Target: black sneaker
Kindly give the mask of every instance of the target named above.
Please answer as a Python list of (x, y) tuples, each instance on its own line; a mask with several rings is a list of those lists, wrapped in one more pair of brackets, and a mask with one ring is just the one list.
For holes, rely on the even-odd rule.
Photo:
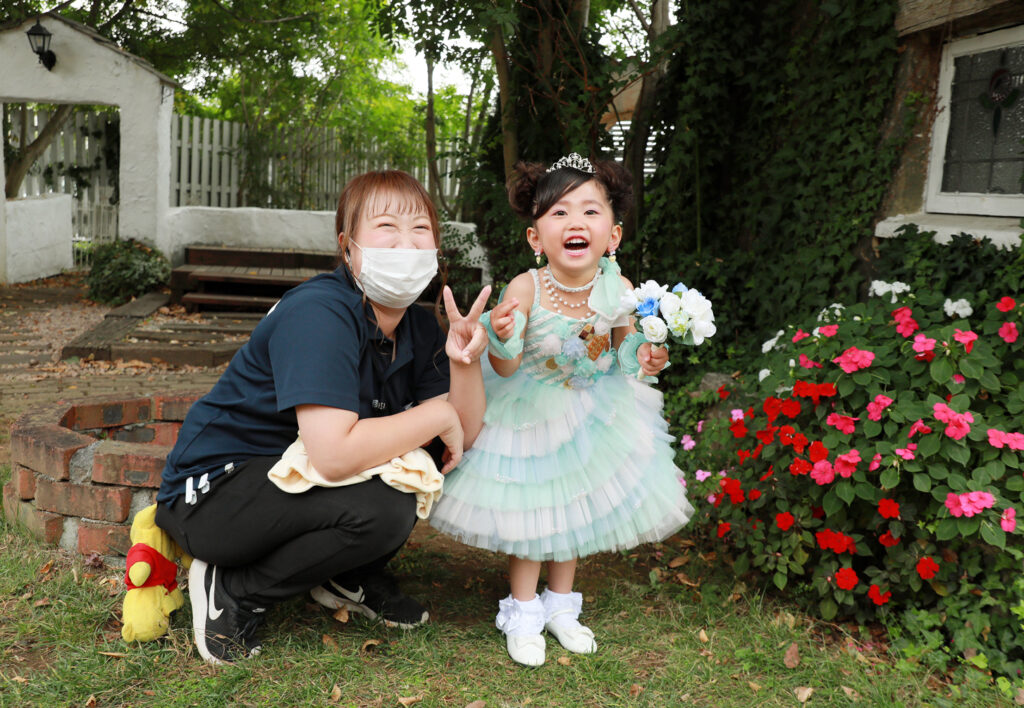
[(226, 592), (222, 584), (217, 582), (217, 567), (194, 558), (189, 573), (189, 588), (193, 618), (194, 640), (202, 658), (210, 664), (220, 664), (231, 663), (258, 654), (262, 646), (255, 637), (256, 630), (263, 621), (265, 608), (245, 609)]
[(383, 573), (373, 573), (362, 578), (358, 586), (350, 581), (345, 587), (333, 579), (311, 590), (311, 597), (323, 606), (335, 610), (343, 608), (360, 613), (372, 620), (379, 618), (388, 626), (410, 629), (428, 622), (429, 614), (423, 606), (412, 598), (401, 593), (396, 582), (390, 575)]

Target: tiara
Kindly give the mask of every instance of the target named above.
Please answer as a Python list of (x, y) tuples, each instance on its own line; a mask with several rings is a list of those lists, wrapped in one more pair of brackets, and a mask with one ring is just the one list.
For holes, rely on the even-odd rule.
[(577, 153), (573, 152), (567, 156), (561, 158), (551, 165), (546, 171), (547, 173), (564, 168), (571, 168), (583, 172), (593, 174), (595, 170), (588, 158), (584, 158)]

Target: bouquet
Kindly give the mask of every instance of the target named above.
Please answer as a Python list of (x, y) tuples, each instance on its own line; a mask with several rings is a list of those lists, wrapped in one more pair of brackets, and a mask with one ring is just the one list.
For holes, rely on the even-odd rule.
[(713, 336), (716, 332), (711, 302), (697, 290), (688, 288), (679, 282), (669, 291), (668, 286), (649, 280), (623, 297), (634, 313), (643, 336), (656, 348), (662, 347), (670, 334), (675, 341), (694, 346), (702, 344), (705, 339)]

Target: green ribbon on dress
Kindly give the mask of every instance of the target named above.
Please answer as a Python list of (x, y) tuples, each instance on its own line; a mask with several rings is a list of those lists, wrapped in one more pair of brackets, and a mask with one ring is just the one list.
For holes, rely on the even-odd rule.
[(592, 289), (588, 302), (589, 308), (601, 317), (609, 321), (613, 321), (624, 313), (623, 306), (621, 302), (625, 289), (620, 276), (621, 271), (617, 263), (606, 257), (602, 257), (599, 262), (600, 273)]

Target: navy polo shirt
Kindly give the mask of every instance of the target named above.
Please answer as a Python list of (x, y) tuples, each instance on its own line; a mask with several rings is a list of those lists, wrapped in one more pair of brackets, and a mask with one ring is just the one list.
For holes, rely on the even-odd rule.
[(213, 389), (190, 408), (163, 471), (157, 501), (169, 502), (186, 491), (186, 481), (192, 477), (191, 488), (201, 494), (206, 483), (245, 460), (259, 456), (279, 456), (297, 437), (296, 405), (317, 404), (357, 412), (360, 418), (390, 415), (449, 391), (449, 363), (444, 350), (446, 337), (433, 315), (420, 306), (410, 306), (397, 326), (393, 344), (377, 329), (372, 309), (343, 266), (336, 271), (317, 276), (287, 292), (254, 329), (248, 342), (237, 352)]

